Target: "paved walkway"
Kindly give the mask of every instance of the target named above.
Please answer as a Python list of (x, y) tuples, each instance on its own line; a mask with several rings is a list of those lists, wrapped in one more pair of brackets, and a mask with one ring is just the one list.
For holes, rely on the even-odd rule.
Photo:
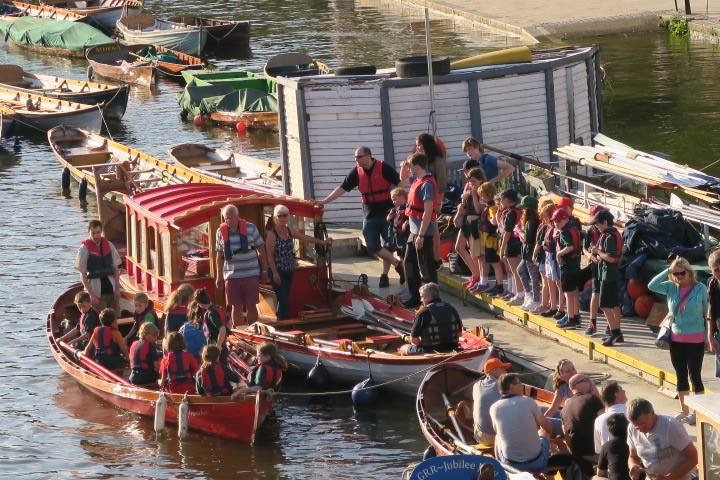
[[(569, 358), (575, 363), (578, 370), (598, 376), (606, 376), (616, 380), (624, 386), (630, 398), (643, 397), (651, 401), (661, 413), (675, 413), (678, 409), (677, 401), (673, 399), (664, 391), (658, 389), (652, 378), (644, 382), (635, 375), (625, 370), (613, 367), (601, 361), (591, 359), (585, 354), (580, 353), (573, 346), (559, 342), (542, 334), (509, 321), (452, 296), (446, 295), (445, 299), (450, 301), (458, 310), (467, 328), (471, 328), (477, 325), (488, 327), (493, 335), (495, 344), (517, 356), (550, 368), (554, 367), (561, 358)], [(374, 293), (383, 296), (397, 292), (400, 288), (396, 277), (391, 275), (391, 288), (377, 289), (380, 271), (380, 263), (367, 257), (347, 257), (333, 259), (333, 277), (354, 283), (362, 272), (369, 276), (369, 285)], [(625, 350), (635, 349), (634, 333), (626, 344)], [(667, 353), (654, 351), (658, 360), (668, 357)], [(695, 428), (687, 429), (691, 435), (695, 436)], [(706, 363), (710, 363), (709, 356)]]
[[(658, 16), (674, 12), (674, 2), (667, 0), (628, 0), (620, 2), (616, 0), (557, 0), (550, 2), (539, 0), (485, 0), (481, 1), (451, 0), (399, 0), (399, 1), (427, 7), (432, 10), (491, 25), (495, 22), (499, 22), (522, 29), (537, 38), (557, 36), (577, 36), (616, 33), (627, 33), (635, 31), (647, 31), (658, 27)], [(695, 0), (690, 3), (695, 14), (705, 14), (706, 2)], [(709, 15), (720, 14), (720, 2), (710, 2)], [(679, 7), (684, 13), (684, 0), (678, 0)]]

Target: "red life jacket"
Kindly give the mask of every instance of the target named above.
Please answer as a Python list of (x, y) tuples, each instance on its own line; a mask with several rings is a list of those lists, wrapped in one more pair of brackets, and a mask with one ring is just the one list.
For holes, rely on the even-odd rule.
[(408, 200), (405, 212), (408, 217), (421, 220), (424, 212), (424, 202), (420, 195), (420, 188), (426, 183), (431, 183), (435, 192), (434, 199), (432, 219), (436, 220), (437, 202), (438, 196), (437, 183), (435, 178), (431, 173), (427, 173), (421, 178), (419, 178), (414, 181), (411, 186), (408, 195)]
[(131, 347), (129, 355), (130, 357), (130, 368), (136, 370), (154, 370), (152, 359), (150, 358), (150, 354), (152, 346), (149, 341), (142, 340), (134, 342)]
[[(277, 387), (282, 382), (282, 370), (272, 359), (270, 362), (259, 365), (254, 368), (251, 377), (251, 383), (259, 386), (264, 389)], [(263, 384), (259, 384), (255, 383), (260, 370), (262, 370), (262, 376)]]
[(92, 239), (86, 239), (81, 243), (89, 252), (86, 268), (87, 272), (87, 276), (89, 279), (110, 277), (114, 275), (115, 267), (113, 264), (112, 252), (110, 244), (103, 236), (99, 245), (95, 243)]
[(241, 218), (238, 221), (238, 231), (240, 235), (240, 241), (241, 245), (240, 248), (233, 252), (230, 246), (230, 226), (225, 222), (222, 223), (219, 228), (220, 234), (223, 244), (223, 251), (225, 260), (230, 260), (235, 253), (247, 253), (249, 250), (248, 246), (247, 227), (247, 221)]
[(568, 222), (563, 229), (570, 234), (570, 236), (573, 248), (573, 251), (566, 255), (565, 258), (570, 260), (574, 260), (578, 258), (581, 253), (582, 239), (582, 235), (579, 229), (574, 227)]
[(167, 366), (168, 382), (171, 384), (192, 381), (195, 372), (193, 370), (192, 365), (195, 359), (191, 354), (183, 351), (178, 353), (174, 352), (168, 352), (168, 368)]
[(99, 317), (97, 311), (92, 308), (85, 313), (81, 314), (79, 321), (79, 330), (81, 335), (87, 334), (91, 334), (94, 329), (100, 325)]
[[(522, 213), (521, 209), (515, 206), (503, 210), (498, 220), (498, 224), (504, 228), (504, 224), (507, 217), (511, 211), (515, 212), (516, 226), (520, 224)], [(514, 229), (510, 232), (512, 236), (519, 239), (519, 233)]]
[(594, 224), (588, 228), (586, 235), (585, 246), (589, 250), (592, 246), (596, 246), (601, 236), (600, 232)]
[(596, 244), (599, 250), (605, 253), (609, 253), (604, 250), (603, 248), (609, 236), (614, 237), (616, 244), (616, 250), (613, 256), (619, 257), (622, 255), (623, 245), (623, 241), (621, 233), (614, 227), (609, 227), (601, 234)]
[(110, 356), (119, 354), (119, 346), (114, 342), (112, 334), (114, 330), (112, 326), (100, 326), (95, 329), (93, 336), (93, 344), (95, 348), (95, 355), (101, 355)]
[(406, 210), (407, 206), (403, 206), (394, 208), (395, 212), (395, 216), (393, 221), (393, 225), (396, 235), (402, 235), (406, 233), (408, 228), (407, 225), (403, 226), (408, 219), (406, 214)]
[(555, 253), (556, 249), (555, 233), (555, 229), (553, 226), (547, 225), (542, 243), (543, 249), (546, 252), (551, 253)]
[(204, 389), (206, 395), (214, 396), (223, 395), (228, 395), (232, 392), (231, 387), (226, 379), (224, 369), (218, 362), (213, 367), (202, 370), (200, 375), (203, 389)]
[(361, 195), (361, 200), (364, 204), (388, 201), (392, 200), (390, 197), (391, 183), (383, 177), (383, 168), (384, 162), (380, 160), (374, 160), (373, 167), (369, 173), (361, 166), (356, 167), (359, 179), (358, 189)]

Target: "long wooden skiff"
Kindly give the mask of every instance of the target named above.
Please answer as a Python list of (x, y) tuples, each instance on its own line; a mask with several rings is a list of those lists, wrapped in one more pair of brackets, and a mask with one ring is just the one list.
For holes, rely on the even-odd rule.
[[(82, 357), (78, 359), (57, 340), (61, 333), (61, 326), (64, 321), (75, 326), (79, 317), (79, 312), (73, 302), (75, 294), (83, 289), (82, 285), (78, 283), (70, 287), (57, 298), (48, 314), (46, 326), (46, 336), (51, 353), (58, 364), (64, 371), (92, 393), (103, 400), (124, 410), (150, 417), (155, 415), (155, 404), (162, 393), (155, 388), (136, 386), (129, 383), (124, 375), (118, 375), (103, 368), (93, 361)], [(227, 396), (212, 397), (196, 395), (187, 395), (188, 409), (188, 428), (223, 438), (244, 442), (253, 443), (257, 429), (263, 422), (272, 409), (272, 397), (255, 388), (246, 388), (237, 392), (234, 400)], [(183, 395), (165, 393), (167, 404), (165, 415), (166, 421), (177, 424), (179, 407), (183, 399)], [(241, 361), (234, 361), (233, 366), (242, 366)]]
[(102, 124), (102, 111), (100, 105), (89, 105), (52, 98), (46, 96), (0, 87), (0, 103), (14, 111), (16, 123), (22, 126), (26, 126), (45, 131), (59, 125), (72, 125), (92, 131), (100, 131)]
[(134, 0), (86, 0), (79, 2), (72, 0), (42, 0), (43, 4), (60, 7), (80, 15), (87, 17), (86, 23), (90, 23), (107, 31), (112, 31), (116, 24), (123, 14), (133, 14), (138, 12), (142, 7), (142, 2)]

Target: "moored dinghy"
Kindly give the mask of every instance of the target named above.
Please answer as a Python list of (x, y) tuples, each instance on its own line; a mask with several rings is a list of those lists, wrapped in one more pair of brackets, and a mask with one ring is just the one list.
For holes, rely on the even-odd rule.
[(45, 131), (59, 125), (72, 125), (92, 131), (100, 131), (102, 124), (102, 110), (100, 105), (89, 105), (52, 98), (45, 96), (0, 87), (0, 103), (15, 112), (15, 122), (21, 126), (27, 126), (39, 130)]
[(125, 46), (117, 44), (109, 44), (87, 49), (85, 55), (89, 64), (88, 77), (98, 76), (116, 81), (144, 86), (152, 86), (157, 79), (155, 66), (151, 60), (140, 57), (136, 52), (142, 49), (135, 46)]
[(249, 45), (250, 29), (250, 22), (246, 21), (213, 19), (188, 15), (174, 16), (167, 19), (170, 22), (186, 26), (200, 26), (206, 30), (208, 35), (207, 46), (212, 45), (218, 47), (246, 47)]
[(45, 18), (56, 20), (83, 21), (87, 20), (87, 16), (66, 9), (53, 7), (48, 5), (38, 5), (22, 2), (10, 0), (2, 0), (0, 3), (0, 13), (4, 16), (25, 16)]
[[(73, 348), (58, 340), (62, 333), (62, 322), (67, 321), (72, 325), (76, 324), (80, 315), (73, 302), (75, 294), (84, 288), (78, 283), (65, 290), (54, 302), (47, 318), (46, 333), (49, 348), (58, 365), (69, 375), (96, 396), (109, 403), (125, 410), (149, 417), (155, 416), (155, 405), (162, 393), (153, 386), (138, 386), (130, 384), (124, 375), (109, 371), (87, 357), (75, 357)], [(256, 432), (272, 409), (272, 397), (256, 387), (244, 387), (235, 391), (233, 396), (203, 396), (192, 394), (186, 396), (189, 408), (187, 419), (189, 429), (227, 439), (249, 443), (254, 443)], [(166, 403), (165, 418), (168, 423), (178, 423), (180, 406), (184, 395), (165, 393)], [(231, 367), (242, 376), (248, 376), (249, 368), (240, 358), (234, 358)], [(120, 329), (127, 328), (125, 320), (119, 319)]]
[(124, 16), (118, 20), (116, 27), (118, 35), (125, 44), (150, 44), (192, 54), (201, 54), (207, 40), (207, 31), (201, 27), (179, 25), (155, 18), (152, 14), (143, 13), (135, 15)]
[(215, 177), (228, 183), (236, 183), (267, 188), (278, 193), (283, 193), (281, 164), (261, 160), (227, 150), (214, 148), (200, 144), (186, 143), (173, 146), (168, 152), (176, 164)]
[(30, 94), (40, 94), (49, 97), (92, 105), (102, 104), (103, 115), (107, 119), (120, 120), (124, 114), (127, 106), (129, 91), (128, 86), (115, 86), (48, 75), (36, 74), (25, 71), (18, 65), (0, 64), (0, 86)]
[(332, 73), (327, 65), (314, 59), (307, 54), (294, 52), (276, 55), (268, 60), (264, 67), (264, 71), (265, 75), (271, 78), (280, 77), (299, 77)]
[(103, 192), (116, 191), (127, 193), (135, 193), (165, 185), (195, 182), (221, 182), (215, 179), (187, 169), (181, 166), (174, 166), (145, 153), (96, 134), (77, 128), (61, 126), (48, 131), (48, 141), (59, 163), (69, 170), (70, 174), (79, 182), (86, 182), (90, 189)]
[(92, 26), (79, 22), (31, 17), (13, 17), (0, 19), (0, 33), (5, 39), (22, 48), (37, 52), (56, 56), (75, 57), (84, 57), (86, 48), (113, 43), (112, 39)]
[(142, 2), (133, 0), (41, 0), (43, 4), (50, 5), (63, 8), (87, 17), (87, 22), (95, 25), (107, 31), (112, 31), (115, 27), (116, 23), (120, 18), (124, 12), (137, 13), (142, 6)]

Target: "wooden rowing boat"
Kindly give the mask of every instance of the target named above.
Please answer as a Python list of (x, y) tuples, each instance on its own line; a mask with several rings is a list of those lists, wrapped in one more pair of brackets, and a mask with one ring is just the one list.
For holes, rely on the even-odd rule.
[(144, 86), (152, 86), (157, 80), (155, 65), (148, 59), (144, 59), (136, 53), (139, 49), (134, 46), (125, 46), (117, 44), (109, 44), (90, 48), (84, 53), (89, 65), (87, 77), (91, 78), (95, 75), (116, 81)]
[(0, 9), (2, 9), (2, 14), (6, 16), (27, 16), (45, 18), (56, 20), (83, 21), (87, 21), (87, 16), (67, 9), (54, 7), (47, 5), (39, 5), (10, 0), (3, 0), (0, 3)]
[[(73, 351), (57, 340), (62, 333), (62, 326), (65, 321), (74, 326), (79, 319), (79, 312), (73, 302), (75, 294), (81, 291), (83, 287), (78, 283), (61, 293), (54, 302), (47, 316), (46, 329), (46, 336), (51, 353), (58, 364), (64, 371), (92, 393), (103, 400), (122, 409), (153, 418), (155, 411), (155, 405), (161, 393), (157, 388), (136, 386), (129, 383), (124, 372), (120, 375), (104, 369), (92, 360), (82, 357), (76, 360)], [(233, 400), (228, 396), (211, 397), (196, 395), (187, 395), (186, 399), (189, 405), (188, 424), (190, 429), (227, 439), (252, 443), (257, 429), (262, 424), (272, 408), (272, 397), (256, 388), (245, 388), (235, 392)], [(177, 424), (179, 406), (183, 400), (183, 395), (166, 393), (167, 406), (165, 414), (166, 421)], [(236, 359), (232, 366), (245, 368), (240, 373), (247, 375), (247, 366)]]
[(238, 184), (252, 186), (260, 186), (279, 193), (283, 192), (282, 176), (280, 164), (251, 157), (227, 150), (209, 147), (201, 144), (186, 143), (173, 146), (167, 152), (176, 164), (205, 175), (211, 176), (231, 184)]
[(87, 21), (106, 31), (112, 31), (118, 21), (124, 13), (137, 13), (142, 7), (142, 2), (134, 0), (85, 0), (81, 1), (71, 0), (40, 0), (43, 4), (63, 8), (87, 17)]
[(135, 193), (171, 184), (210, 182), (212, 183), (221, 181), (178, 165), (172, 165), (143, 152), (82, 129), (64, 126), (60, 126), (48, 131), (48, 141), (59, 163), (79, 182), (85, 182), (90, 189), (99, 192), (118, 191), (124, 193)]
[(169, 22), (185, 26), (199, 26), (206, 30), (208, 38), (206, 46), (223, 47), (246, 47), (249, 45), (250, 33), (250, 22), (246, 21), (214, 19), (187, 15), (168, 17)]
[(46, 96), (0, 87), (0, 103), (15, 113), (15, 122), (19, 125), (46, 131), (58, 125), (71, 125), (93, 131), (100, 131), (102, 124), (102, 111), (99, 105), (89, 105), (52, 98)]
[(7, 138), (9, 135), (14, 124), (15, 118), (15, 113), (13, 110), (6, 107), (0, 104), (0, 138)]
[(118, 35), (124, 44), (150, 44), (197, 55), (201, 53), (207, 41), (207, 31), (201, 27), (180, 25), (158, 19), (147, 13), (125, 16), (118, 20), (116, 27)]
[[(377, 382), (391, 382), (387, 389), (409, 395), (415, 395), (422, 371), (440, 362), (455, 362), (476, 369), (480, 368), (490, 353), (492, 344), (485, 338), (472, 332), (464, 332), (457, 352), (402, 356), (396, 351), (403, 342), (397, 331), (409, 332), (415, 312), (390, 305), (361, 288), (352, 291), (331, 286), (327, 252), (311, 252), (305, 244), (299, 244), (290, 300), (288, 320), (277, 320), (275, 292), (268, 286), (262, 286), (259, 301), (259, 317), (262, 323), (234, 329), (229, 340), (235, 350), (250, 352), (261, 342), (272, 341), (295, 368), (306, 373), (320, 360), (333, 382), (351, 384), (366, 379), (369, 371)], [(215, 233), (220, 224), (220, 210), (227, 204), (235, 205), (243, 218), (257, 226), (261, 236), (266, 234), (266, 217), (277, 204), (288, 207), (292, 223), (302, 229), (312, 221), (316, 238), (323, 239), (322, 205), (316, 202), (226, 185), (189, 185), (161, 187), (125, 198), (126, 219), (133, 228), (127, 230), (126, 275), (121, 275), (122, 302), (129, 307), (134, 294), (141, 291), (147, 293), (157, 307), (163, 305), (168, 295), (181, 284), (187, 282), (198, 288), (207, 288), (217, 303), (224, 304), (223, 290), (216, 288)], [(140, 247), (139, 238), (154, 238), (149, 251)], [(362, 305), (362, 314), (355, 305)]]
[(91, 105), (102, 105), (103, 114), (106, 119), (121, 120), (126, 110), (129, 92), (129, 86), (115, 86), (85, 81), (69, 79), (50, 75), (36, 74), (25, 71), (18, 65), (5, 64), (0, 66), (0, 85), (10, 90), (15, 90), (29, 94), (39, 94), (49, 97)]
[[(437, 455), (451, 455), (459, 453), (470, 454), (492, 454), (491, 446), (483, 445), (476, 445), (473, 439), (472, 407), (473, 403), (472, 386), (485, 376), (479, 369), (468, 369), (456, 364), (443, 364), (429, 371), (423, 380), (417, 393), (416, 410), (422, 433)], [(524, 384), (524, 394), (544, 406), (548, 406), (552, 403), (553, 393), (544, 389)], [(446, 394), (450, 404), (457, 414), (456, 418), (466, 442), (460, 441), (441, 394)], [(470, 417), (466, 418), (468, 408)]]
[(278, 112), (260, 112), (240, 111), (242, 112), (218, 110), (210, 113), (208, 116), (211, 121), (224, 126), (234, 128), (240, 123), (244, 124), (247, 129), (252, 130), (263, 130), (276, 132), (279, 131), (279, 116)]
[(284, 77), (296, 77), (318, 75), (331, 73), (331, 69), (325, 64), (303, 53), (287, 53), (277, 55), (269, 59), (264, 68), (264, 72), (267, 77), (274, 78), (279, 76)]

